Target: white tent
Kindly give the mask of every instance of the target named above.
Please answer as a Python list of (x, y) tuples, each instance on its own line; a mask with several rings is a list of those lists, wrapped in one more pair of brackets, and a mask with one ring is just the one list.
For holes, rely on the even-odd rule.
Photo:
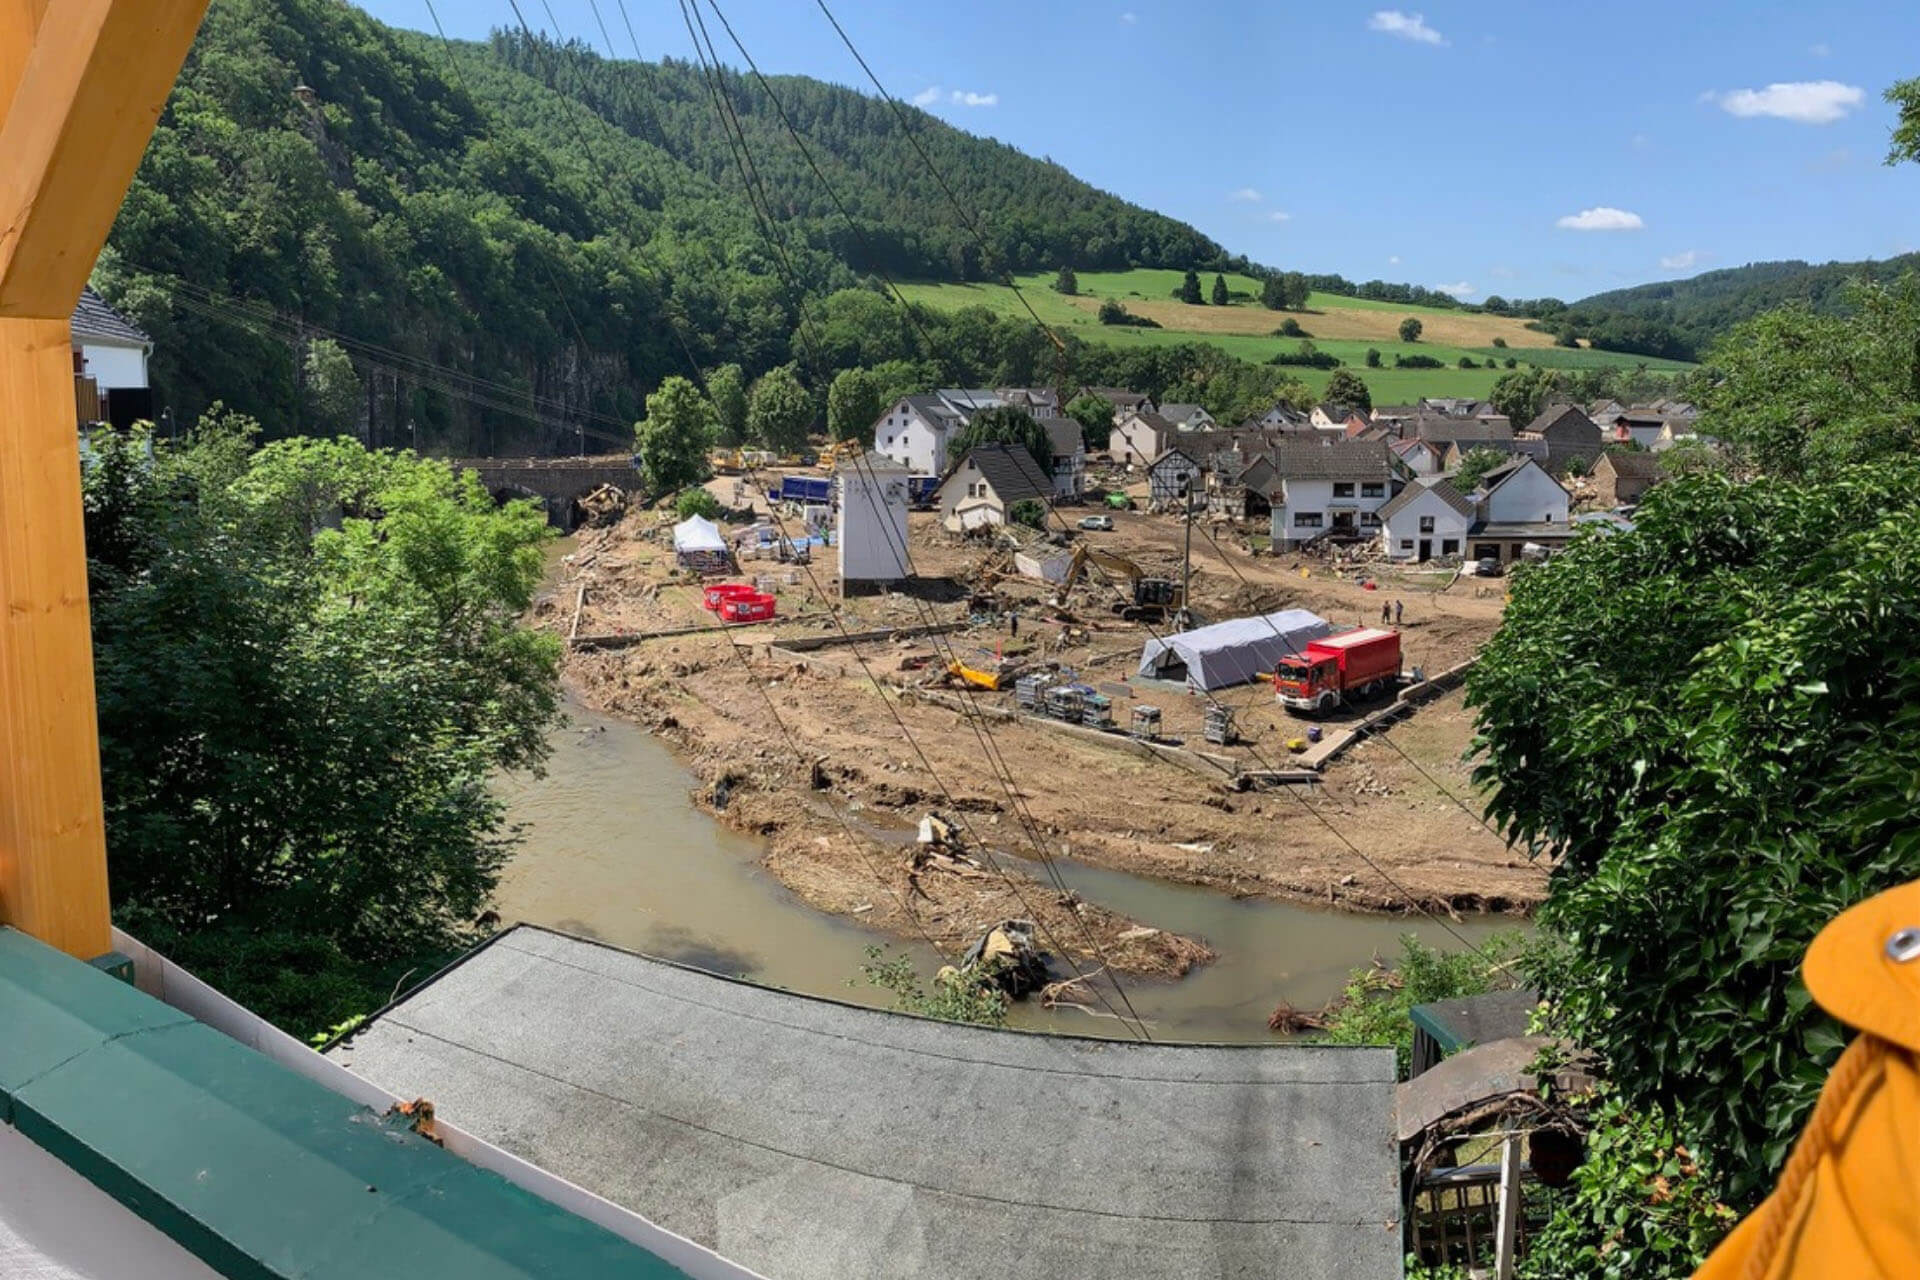
[(1235, 619), (1147, 641), (1137, 671), (1140, 676), (1182, 680), (1204, 691), (1250, 682), (1259, 674), (1272, 672), (1281, 658), (1303, 650), (1307, 643), (1332, 631), (1329, 623), (1308, 610), (1291, 608), (1260, 617)]
[(680, 554), (709, 551), (726, 552), (727, 544), (718, 526), (713, 522), (695, 514), (673, 526), (673, 539), (675, 551)]

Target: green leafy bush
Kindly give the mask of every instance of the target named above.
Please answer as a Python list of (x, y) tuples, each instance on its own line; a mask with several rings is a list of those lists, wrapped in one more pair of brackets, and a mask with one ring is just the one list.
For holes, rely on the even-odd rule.
[(683, 520), (697, 515), (710, 520), (718, 519), (725, 511), (719, 500), (708, 490), (701, 486), (682, 491), (675, 501), (675, 513)]
[(1444, 953), (1425, 945), (1413, 934), (1402, 935), (1400, 963), (1392, 969), (1375, 966), (1353, 970), (1330, 1016), (1322, 1038), (1329, 1044), (1392, 1045), (1396, 1050), (1399, 1077), (1405, 1079), (1409, 1071), (1414, 1028), (1409, 1014), (1414, 1005), (1475, 995), (1512, 985), (1510, 978), (1494, 964), (1507, 960), (1519, 949), (1518, 933), (1490, 938), (1479, 950)]

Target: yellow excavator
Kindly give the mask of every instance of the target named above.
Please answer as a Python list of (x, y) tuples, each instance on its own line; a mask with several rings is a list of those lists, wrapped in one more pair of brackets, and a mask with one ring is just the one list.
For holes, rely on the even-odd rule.
[(1124, 577), (1129, 585), (1130, 601), (1113, 603), (1113, 612), (1128, 621), (1158, 622), (1183, 611), (1185, 604), (1184, 592), (1181, 584), (1170, 579), (1149, 576), (1136, 564), (1125, 556), (1093, 547), (1083, 542), (1076, 547), (1058, 593), (1062, 600), (1083, 577), (1089, 564), (1109, 574)]
[(865, 442), (858, 438), (848, 438), (831, 443), (817, 455), (817, 464), (820, 469), (829, 473), (833, 472), (839, 463), (861, 456), (866, 447)]

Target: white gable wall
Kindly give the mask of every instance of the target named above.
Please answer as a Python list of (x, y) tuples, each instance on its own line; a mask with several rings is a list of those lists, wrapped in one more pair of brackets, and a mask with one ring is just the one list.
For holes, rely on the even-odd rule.
[(1484, 518), (1491, 523), (1566, 523), (1569, 511), (1569, 494), (1557, 482), (1536, 464), (1530, 462), (1497, 487), (1488, 497), (1484, 505)]
[(902, 400), (888, 410), (875, 426), (873, 445), (875, 451), (905, 466), (911, 475), (940, 475), (945, 469), (948, 434), (946, 427), (932, 421)]
[(1424, 548), (1427, 558), (1463, 555), (1470, 519), (1456, 510), (1431, 489), (1423, 487), (1418, 495), (1383, 522), (1383, 535), (1388, 556), (1397, 560), (1416, 560)]

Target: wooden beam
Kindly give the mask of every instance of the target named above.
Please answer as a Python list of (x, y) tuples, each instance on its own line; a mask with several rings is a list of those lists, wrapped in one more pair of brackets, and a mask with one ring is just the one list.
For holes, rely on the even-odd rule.
[(104, 834), (69, 326), (67, 320), (0, 319), (0, 921), (87, 960), (111, 950)]
[(37, 24), (34, 40), (23, 61), (18, 57), (21, 32), (40, 0), (0, 0), (0, 37), (9, 52), (0, 58), (0, 76), (18, 62), (21, 68), (0, 127), (0, 317), (67, 318), (105, 240), (205, 10), (207, 0), (59, 0)]
[(36, 38), (47, 0), (0, 0), (0, 127), (3, 125)]

